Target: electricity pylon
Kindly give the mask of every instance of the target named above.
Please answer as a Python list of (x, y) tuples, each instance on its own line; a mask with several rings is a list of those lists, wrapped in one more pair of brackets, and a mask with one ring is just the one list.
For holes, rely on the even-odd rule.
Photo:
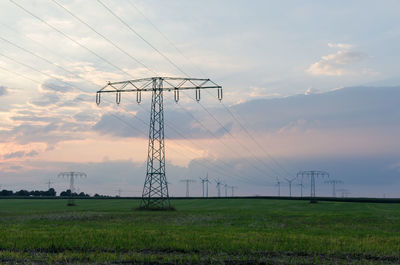
[(215, 180), (218, 193), (218, 198), (220, 198), (220, 193), (221, 181), (219, 180)]
[(332, 184), (332, 196), (335, 197), (336, 197), (336, 184), (340, 184), (344, 182), (340, 180), (328, 180), (326, 181), (325, 182), (325, 183), (330, 184)]
[(85, 173), (81, 172), (74, 172), (70, 171), (72, 172), (62, 172), (58, 174), (58, 177), (66, 177), (70, 179), (70, 191), (71, 193), (68, 201), (67, 206), (75, 206), (74, 197), (73, 199), (73, 194), (75, 191), (74, 183), (74, 179), (80, 177), (87, 177), (87, 175)]
[(116, 196), (121, 197), (121, 195), (123, 191), (123, 190), (119, 188), (119, 189), (115, 191), (119, 194)]
[(234, 197), (234, 189), (238, 187), (236, 186), (230, 186), (231, 190), (231, 197)]
[(189, 183), (193, 183), (197, 181), (190, 179), (184, 179), (180, 181), (182, 182), (186, 182), (186, 197), (189, 197)]
[(346, 197), (351, 194), (348, 190), (349, 189), (345, 189), (341, 188), (343, 189), (337, 189), (336, 191), (341, 193), (341, 197), (343, 198)]
[(224, 185), (225, 197), (228, 197), (228, 192), (227, 191), (229, 186), (225, 183)]
[(54, 183), (49, 180), (49, 181), (45, 183), (48, 185), (48, 189), (49, 191), (51, 187), (51, 183), (52, 184)]
[(287, 181), (289, 185), (289, 195), (291, 198), (291, 192), (292, 182), (297, 178), (289, 179), (285, 178), (286, 182)]
[(303, 177), (310, 177), (311, 186), (310, 199), (310, 203), (315, 203), (317, 202), (315, 198), (315, 178), (322, 177), (329, 177), (329, 173), (325, 171), (312, 170), (310, 171), (300, 171), (297, 173), (297, 177), (299, 177), (301, 176), (303, 180)]
[(301, 195), (301, 199), (303, 196), (303, 189), (304, 185), (302, 181), (301, 179), (301, 183), (297, 184), (298, 187), (299, 185), (301, 193), (300, 192)]
[(280, 182), (278, 177), (276, 177), (277, 181), (276, 185), (278, 188), (278, 195), (280, 198), (280, 186), (281, 182)]
[(185, 78), (165, 77), (152, 77), (147, 78), (117, 82), (110, 82), (96, 93), (96, 103), (100, 104), (101, 93), (116, 93), (116, 103), (120, 105), (122, 93), (136, 92), (136, 99), (137, 103), (141, 103), (141, 93), (152, 91), (152, 96), (149, 135), (146, 178), (144, 183), (140, 208), (145, 209), (150, 209), (154, 208), (163, 209), (170, 209), (170, 204), (168, 190), (168, 186), (165, 171), (165, 155), (164, 132), (164, 116), (163, 91), (173, 91), (175, 101), (179, 102), (179, 92), (182, 90), (195, 90), (195, 99), (200, 102), (200, 91), (203, 89), (212, 89), (216, 88), (218, 91), (218, 99), (222, 101), (222, 87), (213, 82), (209, 79)]
[(204, 178), (200, 178), (200, 179), (202, 183), (202, 195), (203, 199), (205, 197), (204, 188), (204, 183), (206, 183), (206, 196), (208, 199), (208, 182), (209, 184), (208, 173), (207, 176)]

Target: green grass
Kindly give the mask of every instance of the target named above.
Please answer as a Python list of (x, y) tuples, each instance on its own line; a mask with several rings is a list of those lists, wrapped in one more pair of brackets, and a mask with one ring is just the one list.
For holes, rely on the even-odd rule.
[(400, 204), (325, 202), (311, 204), (306, 201), (300, 201), (261, 199), (181, 200), (172, 201), (178, 211), (131, 211), (138, 206), (139, 201), (126, 199), (104, 200), (76, 200), (77, 206), (67, 208), (65, 200), (4, 199), (0, 201), (0, 263), (46, 263), (50, 264), (91, 263), (107, 264), (129, 262), (148, 264), (249, 264), (257, 263), (278, 264), (400, 264)]

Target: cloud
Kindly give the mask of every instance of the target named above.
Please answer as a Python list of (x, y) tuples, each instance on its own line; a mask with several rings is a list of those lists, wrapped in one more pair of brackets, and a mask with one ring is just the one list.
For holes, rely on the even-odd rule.
[(321, 90), (315, 88), (309, 87), (305, 92), (305, 93), (303, 94), (308, 95), (314, 94), (321, 93)]
[[(164, 111), (165, 119), (165, 137), (169, 139), (178, 139), (187, 138), (191, 139), (195, 138), (197, 139), (213, 137), (221, 137), (231, 131), (233, 126), (232, 122), (227, 122), (214, 128), (207, 127), (204, 123), (206, 123), (207, 116), (196, 117), (201, 123), (199, 123), (191, 116), (179, 110), (170, 110), (172, 109)], [(93, 130), (105, 135), (109, 135), (119, 137), (148, 137), (148, 126), (149, 113), (140, 110), (136, 115), (129, 115), (121, 113), (105, 113), (98, 122), (93, 126)]]
[(7, 87), (4, 86), (0, 86), (0, 96), (3, 96), (7, 95), (9, 91)]
[(58, 92), (62, 93), (71, 92), (73, 89), (74, 88), (70, 86), (72, 85), (69, 85), (60, 80), (54, 79), (51, 79), (44, 81), (42, 85), (41, 86), (42, 91), (49, 92)]
[(4, 159), (19, 158), (23, 157), (25, 154), (25, 152), (23, 151), (15, 151), (17, 152), (12, 152), (4, 155), (3, 157)]
[(336, 53), (327, 55), (328, 56), (322, 56), (320, 60), (310, 66), (307, 70), (307, 72), (313, 75), (339, 76), (350, 74), (351, 72), (350, 70), (345, 68), (344, 66), (362, 61), (368, 57), (365, 53), (359, 52), (349, 51), (345, 51), (341, 50)]
[(349, 49), (353, 48), (354, 46), (350, 44), (338, 43), (328, 43), (328, 46), (331, 48)]
[(330, 48), (339, 48), (340, 50), (335, 53), (329, 54), (325, 56), (322, 56), (320, 60), (310, 65), (310, 67), (306, 70), (309, 74), (314, 75), (336, 76), (340, 76), (347, 75), (353, 73), (347, 66), (349, 66), (362, 61), (366, 59), (368, 55), (362, 52), (354, 51), (349, 50), (354, 46), (350, 44), (337, 43), (335, 44), (331, 43), (327, 43)]
[(76, 121), (79, 122), (90, 122), (95, 120), (97, 115), (85, 112), (80, 112), (78, 113), (73, 116)]
[(42, 96), (40, 99), (32, 100), (30, 103), (36, 106), (43, 107), (50, 106), (48, 105), (53, 105), (59, 102), (60, 101), (60, 97), (56, 94), (44, 94), (46, 95), (42, 95)]
[(4, 155), (3, 156), (4, 159), (20, 158), (25, 157), (32, 157), (38, 155), (38, 152), (34, 150), (33, 150), (29, 152), (21, 151), (19, 151), (8, 153)]
[[(252, 130), (261, 132), (274, 131), (278, 131), (290, 124), (296, 123), (299, 120), (306, 120), (310, 122), (319, 121), (319, 123), (311, 123), (313, 127), (317, 126), (321, 128), (353, 128), (357, 127), (362, 128), (369, 127), (373, 128), (377, 126), (382, 128), (388, 126), (396, 126), (396, 119), (398, 119), (399, 111), (398, 104), (395, 99), (400, 96), (400, 90), (398, 86), (396, 87), (359, 87), (343, 88), (324, 93), (320, 93), (312, 87), (307, 91), (307, 95), (300, 95), (283, 98), (269, 99), (258, 99), (235, 105), (232, 107), (250, 126)], [(280, 115), (265, 115), (265, 113), (274, 113)]]

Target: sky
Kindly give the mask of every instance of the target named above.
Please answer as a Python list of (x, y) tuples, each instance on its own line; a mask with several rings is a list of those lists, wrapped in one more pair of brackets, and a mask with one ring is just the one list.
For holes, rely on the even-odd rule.
[[(118, 106), (111, 94), (97, 107), (94, 93), (110, 82), (156, 76), (209, 78), (223, 87), (224, 97), (222, 103), (217, 100), (217, 90), (203, 91), (200, 104), (194, 100), (194, 90), (182, 93), (178, 104), (174, 102), (173, 93), (165, 92), (166, 171), (171, 196), (182, 196), (186, 194), (184, 179), (191, 178), (190, 195), (201, 196), (201, 178), (207, 175), (214, 181), (209, 185), (210, 195), (217, 195), (216, 179), (234, 188), (235, 195), (278, 195), (277, 177), (281, 183), (281, 195), (289, 195), (288, 181), (300, 170), (327, 170), (331, 179), (339, 180), (337, 196), (399, 197), (400, 177), (399, 126), (400, 110), (396, 100), (400, 95), (400, 75), (397, 63), (400, 58), (400, 3), (396, 1), (230, 1), (92, 0), (6, 0), (0, 4), (0, 189), (47, 189), (49, 182), (59, 192), (68, 188), (68, 180), (56, 177), (62, 171), (83, 171), (88, 176), (76, 181), (78, 191), (113, 195), (140, 196), (145, 175), (151, 95), (143, 93), (141, 104), (136, 104), (135, 94), (124, 94)], [(332, 196), (332, 186), (318, 178), (317, 195)], [(300, 179), (296, 179), (292, 188), (292, 195), (300, 195)], [(310, 191), (309, 180), (304, 179), (304, 194)]]

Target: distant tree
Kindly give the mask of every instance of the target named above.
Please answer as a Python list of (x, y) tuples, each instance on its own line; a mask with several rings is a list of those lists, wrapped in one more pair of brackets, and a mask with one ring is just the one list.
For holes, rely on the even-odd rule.
[(37, 197), (42, 196), (42, 192), (37, 190), (33, 191), (32, 192), (31, 190), (30, 195), (35, 196)]
[(46, 196), (56, 196), (56, 191), (52, 188), (51, 188), (46, 192)]
[(14, 194), (17, 196), (29, 196), (30, 194), (30, 192), (26, 190), (21, 190), (17, 192)]
[(60, 194), (60, 196), (64, 197), (62, 196), (71, 196), (71, 190), (69, 189), (65, 191), (62, 191)]
[(11, 191), (7, 190), (3, 190), (0, 192), (0, 196), (10, 196), (14, 195), (13, 191), (9, 190)]

